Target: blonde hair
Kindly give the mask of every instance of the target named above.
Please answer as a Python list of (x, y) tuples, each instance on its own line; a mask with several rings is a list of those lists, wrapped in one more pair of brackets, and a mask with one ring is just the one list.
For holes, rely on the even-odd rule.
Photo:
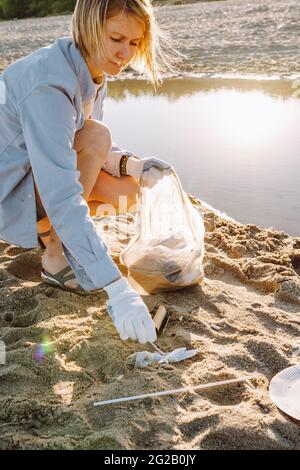
[(159, 28), (155, 15), (155, 11), (150, 0), (77, 0), (76, 5), (72, 19), (72, 33), (75, 43), (85, 58), (89, 58), (95, 53), (100, 52), (105, 53), (103, 38), (107, 19), (122, 12), (133, 15), (143, 23), (145, 30), (144, 34), (136, 53), (130, 64), (135, 69), (146, 74), (155, 86), (160, 82), (161, 72), (166, 69), (172, 69), (167, 53), (162, 51), (161, 44), (161, 39), (165, 39), (166, 44), (169, 41)]

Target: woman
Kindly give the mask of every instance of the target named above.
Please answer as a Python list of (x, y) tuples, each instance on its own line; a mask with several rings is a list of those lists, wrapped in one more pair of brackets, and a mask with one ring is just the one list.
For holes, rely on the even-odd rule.
[(5, 91), (0, 109), (0, 238), (11, 243), (28, 248), (37, 247), (36, 220), (39, 233), (51, 227), (49, 236), (38, 239), (45, 248), (42, 258), (42, 278), (46, 281), (77, 293), (92, 293), (103, 287), (109, 296), (108, 311), (122, 340), (130, 339), (145, 343), (156, 339), (155, 328), (147, 308), (140, 297), (132, 289), (107, 253), (107, 248), (96, 233), (87, 202), (96, 201), (118, 206), (118, 196), (127, 196), (129, 205), (135, 202), (139, 176), (149, 167), (170, 168), (166, 162), (153, 158), (138, 159), (132, 154), (112, 145), (110, 130), (101, 122), (106, 88), (106, 75), (117, 76), (129, 63), (143, 65), (154, 83), (158, 77), (158, 31), (150, 0), (78, 0), (73, 17), (71, 38), (60, 38), (51, 46), (41, 49), (8, 67), (0, 78), (1, 89)]

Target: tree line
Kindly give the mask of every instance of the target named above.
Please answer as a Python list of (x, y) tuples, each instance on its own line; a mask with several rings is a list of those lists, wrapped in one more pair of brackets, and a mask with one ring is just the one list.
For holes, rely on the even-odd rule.
[[(73, 12), (76, 4), (76, 0), (0, 0), (0, 19), (12, 19), (16, 18), (39, 17), (50, 15), (69, 13)], [(192, 0), (153, 0), (153, 4), (168, 3), (174, 3), (176, 4), (187, 3)]]
[(69, 13), (73, 11), (77, 0), (0, 0), (0, 18), (5, 19), (21, 18), (32, 17), (39, 17), (54, 14), (58, 14)]

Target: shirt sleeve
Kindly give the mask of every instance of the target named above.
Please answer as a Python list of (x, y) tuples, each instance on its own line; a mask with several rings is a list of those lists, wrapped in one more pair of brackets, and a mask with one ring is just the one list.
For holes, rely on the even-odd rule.
[[(102, 169), (113, 176), (120, 177), (120, 163), (121, 157), (125, 154), (131, 157), (139, 158), (131, 152), (130, 152), (118, 146), (117, 144), (113, 143), (111, 150), (107, 158), (102, 167)], [(104, 101), (107, 95), (107, 83), (105, 80), (105, 84), (103, 90), (98, 95), (98, 97), (94, 106), (94, 110), (92, 116), (101, 121), (103, 121), (104, 109)]]
[(79, 180), (80, 173), (77, 169), (77, 156), (73, 148), (74, 139), (76, 130), (77, 113), (70, 98), (64, 90), (48, 85), (37, 87), (19, 106), (20, 118), (26, 145), (35, 181), (39, 190), (42, 202), (51, 222), (63, 245), (65, 253), (81, 286), (86, 290), (90, 290), (103, 287), (119, 278), (121, 274), (116, 265), (107, 252), (107, 247), (96, 232), (96, 228), (89, 214), (89, 208), (82, 195), (83, 187)]

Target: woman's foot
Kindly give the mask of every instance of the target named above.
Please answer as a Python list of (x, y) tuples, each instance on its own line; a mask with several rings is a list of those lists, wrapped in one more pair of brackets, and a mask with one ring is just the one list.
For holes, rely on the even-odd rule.
[[(70, 267), (67, 259), (65, 256), (60, 240), (53, 227), (52, 226), (48, 239), (46, 248), (42, 256), (42, 266), (43, 270), (50, 274), (54, 276), (68, 266), (71, 272), (67, 274), (74, 274), (71, 267)], [(64, 282), (64, 287), (66, 287), (74, 289), (80, 287), (76, 279), (70, 279)]]
[[(69, 265), (68, 261), (63, 252), (59, 254), (49, 254), (49, 250), (47, 248), (42, 256), (42, 266), (43, 270), (52, 275), (55, 275), (68, 266), (70, 271), (66, 274), (68, 275), (73, 273), (72, 269)], [(64, 286), (73, 289), (80, 287), (76, 279), (71, 279), (65, 282), (64, 281)]]
[[(50, 223), (49, 218), (45, 217), (39, 221), (37, 225), (38, 235), (45, 247), (42, 257), (42, 266), (43, 270), (52, 275), (55, 275), (68, 266), (71, 271), (66, 274), (66, 278), (68, 275), (73, 273), (72, 269), (69, 265), (68, 261), (64, 254), (60, 240)], [(97, 207), (102, 204), (97, 201), (89, 201), (88, 203), (90, 210), (90, 215), (92, 216), (96, 215)], [(64, 286), (73, 289), (81, 287), (75, 278), (64, 282)], [(46, 233), (47, 235), (42, 235)]]

